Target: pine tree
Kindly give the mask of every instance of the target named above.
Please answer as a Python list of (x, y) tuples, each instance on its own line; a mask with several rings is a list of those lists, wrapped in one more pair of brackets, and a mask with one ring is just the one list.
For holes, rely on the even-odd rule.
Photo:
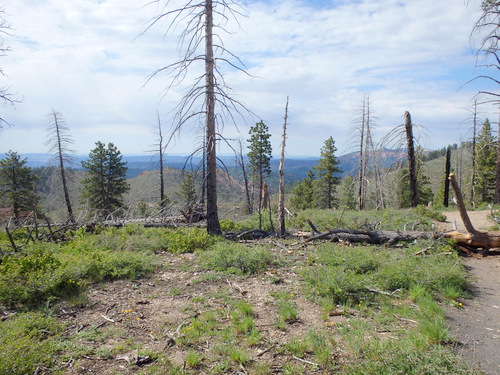
[(37, 210), (39, 201), (35, 188), (36, 177), (31, 168), (26, 166), (27, 159), (21, 159), (20, 155), (13, 151), (9, 151), (4, 159), (0, 160), (0, 195), (7, 205), (12, 208), (14, 216), (18, 220), (21, 211), (26, 211)]
[(480, 196), (482, 202), (489, 202), (493, 200), (493, 195), (495, 187), (496, 149), (496, 143), (494, 137), (492, 136), (490, 123), (487, 118), (484, 122), (479, 134), (478, 133), (476, 148), (477, 148), (476, 155), (476, 170), (477, 174), (476, 183), (478, 195)]
[(261, 224), (262, 199), (262, 191), (265, 178), (271, 173), (270, 162), (272, 155), (272, 147), (271, 147), (269, 130), (262, 120), (249, 130), (250, 138), (248, 139), (249, 145), (248, 147), (250, 150), (248, 154), (250, 169), (252, 173), (252, 179), (255, 185), (257, 183), (259, 195), (259, 204), (258, 208), (259, 212), (259, 229), (261, 229), (262, 223)]
[(336, 185), (338, 185), (340, 181), (338, 176), (341, 172), (338, 166), (339, 162), (335, 155), (337, 148), (335, 147), (335, 143), (331, 135), (325, 142), (323, 147), (321, 149), (320, 157), (318, 164), (315, 168), (317, 172), (318, 178), (315, 182), (317, 188), (315, 189), (316, 197), (315, 201), (318, 208), (327, 208), (331, 209), (333, 206), (335, 190)]
[(292, 191), (291, 203), (294, 208), (303, 210), (314, 207), (314, 189), (313, 185), (314, 179), (314, 172), (311, 170), (309, 170), (306, 178), (296, 182), (294, 187)]
[(124, 205), (122, 196), (129, 190), (129, 186), (126, 180), (126, 174), (127, 170), (126, 163), (122, 161), (122, 156), (117, 147), (110, 142), (106, 148), (104, 143), (97, 142), (95, 149), (90, 152), (88, 160), (82, 162), (82, 166), (86, 171), (86, 175), (82, 182), (82, 200), (87, 201), (91, 209), (99, 211), (103, 217), (106, 217)]

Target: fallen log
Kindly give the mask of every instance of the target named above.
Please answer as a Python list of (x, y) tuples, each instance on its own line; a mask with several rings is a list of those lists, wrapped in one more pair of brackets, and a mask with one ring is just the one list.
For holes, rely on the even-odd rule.
[(446, 232), (444, 237), (456, 240), (458, 245), (465, 245), (471, 247), (487, 249), (496, 248), (500, 247), (500, 232), (485, 232), (476, 230), (472, 224), (465, 207), (460, 189), (453, 173), (450, 173), (449, 177), (455, 194), (456, 204), (465, 227), (468, 233), (464, 233), (457, 231)]
[(339, 228), (326, 232), (312, 235), (304, 241), (308, 242), (321, 239), (339, 240), (347, 242), (363, 242), (373, 244), (385, 244), (389, 246), (395, 245), (399, 242), (412, 242), (421, 239), (430, 239), (438, 237), (439, 235), (432, 232), (418, 231), (406, 231), (402, 232), (398, 231), (374, 231), (350, 229)]

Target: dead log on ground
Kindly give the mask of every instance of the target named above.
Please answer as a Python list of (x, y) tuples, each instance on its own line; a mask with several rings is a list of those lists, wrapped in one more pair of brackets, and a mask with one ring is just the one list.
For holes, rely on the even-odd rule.
[(406, 231), (402, 232), (398, 231), (374, 231), (350, 229), (339, 228), (326, 232), (313, 235), (305, 240), (308, 242), (320, 239), (324, 239), (339, 240), (347, 242), (363, 242), (373, 244), (386, 244), (387, 246), (391, 246), (401, 242), (412, 242), (421, 239), (429, 239), (436, 238), (438, 235), (434, 233), (422, 231)]

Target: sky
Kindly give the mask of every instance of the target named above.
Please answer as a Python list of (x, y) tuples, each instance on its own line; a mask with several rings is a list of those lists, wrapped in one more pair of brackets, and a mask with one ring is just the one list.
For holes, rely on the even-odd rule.
[[(236, 125), (227, 120), (221, 132), (226, 139), (249, 139), (249, 128), (261, 119), (269, 126), (274, 154), (279, 155), (286, 100), (289, 96), (286, 154), (290, 156), (318, 156), (325, 140), (332, 135), (340, 155), (354, 151), (360, 109), (364, 95), (369, 95), (374, 141), (379, 141), (390, 131), (403, 123), (404, 112), (408, 111), (421, 130), (416, 134), (422, 147), (436, 149), (471, 139), (470, 109), (477, 90), (496, 89), (486, 80), (468, 81), (485, 72), (479, 68), (476, 53), (479, 36), (471, 37), (471, 31), (480, 14), (480, 0), (300, 0), (250, 1), (243, 2), (237, 22), (231, 19), (220, 34), (224, 47), (240, 59), (247, 73), (222, 66), (228, 91), (250, 111), (235, 117)], [(49, 152), (47, 126), (52, 110), (62, 115), (74, 141), (71, 147), (76, 154), (87, 155), (97, 141), (114, 143), (123, 154), (143, 154), (155, 148), (159, 115), (164, 135), (170, 136), (176, 106), (192, 79), (203, 73), (203, 65), (193, 65), (183, 81), (172, 87), (170, 76), (161, 73), (148, 80), (152, 73), (178, 60), (181, 56), (179, 38), (182, 26), (168, 28), (168, 20), (159, 22), (144, 33), (165, 3), (144, 0), (6, 0), (4, 7), (11, 30), (3, 36), (4, 45), (10, 48), (8, 54), (0, 58), (0, 67), (5, 75), (1, 80), (0, 87), (8, 86), (19, 103), (0, 106), (1, 116), (11, 124), (0, 129), (0, 154), (12, 150), (21, 154)], [(200, 119), (186, 125), (167, 147), (167, 154), (190, 154), (200, 145)], [(497, 122), (498, 110), (486, 104), (479, 107), (480, 117)], [(228, 153), (230, 149), (222, 145), (219, 152)]]

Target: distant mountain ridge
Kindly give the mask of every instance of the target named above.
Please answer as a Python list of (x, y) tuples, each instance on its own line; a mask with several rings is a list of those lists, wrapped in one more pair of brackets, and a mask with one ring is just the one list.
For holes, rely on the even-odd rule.
[[(287, 183), (293, 183), (298, 180), (305, 178), (308, 171), (317, 165), (319, 157), (297, 156), (290, 156), (285, 158), (285, 176)], [(158, 170), (159, 159), (152, 155), (124, 155), (122, 160), (126, 162), (128, 167), (127, 178), (135, 178), (145, 171)], [(167, 154), (164, 159), (164, 166), (176, 169), (195, 169), (201, 164), (201, 157), (197, 156), (193, 157), (189, 157), (184, 155), (169, 155)], [(344, 175), (354, 175), (357, 171), (357, 167), (359, 159), (359, 152), (354, 152), (339, 156), (340, 167)], [(52, 158), (52, 154), (32, 153), (21, 154), (21, 158), (27, 158), (27, 165), (32, 168), (45, 167)], [(222, 168), (226, 168), (233, 177), (238, 178), (241, 172), (240, 168), (236, 164), (236, 160), (234, 156), (223, 155), (218, 158)], [(389, 166), (396, 160), (401, 158), (404, 152), (401, 150), (392, 150), (386, 149), (382, 151), (381, 160), (384, 160), (384, 166)], [(81, 162), (89, 158), (85, 155), (72, 155), (75, 163), (67, 166), (76, 169), (82, 169)], [(271, 168), (273, 174), (277, 174), (280, 160), (278, 156), (274, 156), (271, 160)], [(5, 154), (0, 154), (1, 158), (5, 157)]]

